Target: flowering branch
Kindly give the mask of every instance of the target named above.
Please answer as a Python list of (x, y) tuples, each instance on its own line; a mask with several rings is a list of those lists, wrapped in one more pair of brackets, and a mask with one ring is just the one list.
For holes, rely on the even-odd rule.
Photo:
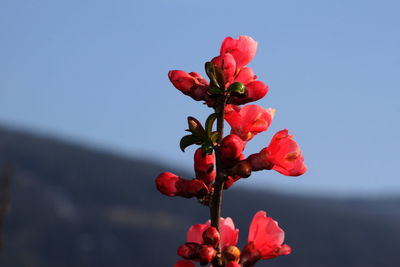
[[(222, 200), (222, 193), (224, 184), (225, 176), (225, 171), (222, 159), (221, 151), (219, 146), (221, 143), (224, 132), (224, 127), (225, 107), (229, 94), (229, 92), (227, 96), (224, 95), (220, 102), (222, 103), (215, 109), (217, 116), (217, 131), (219, 134), (217, 141), (218, 146), (214, 147), (216, 158), (216, 170), (217, 174), (215, 183), (214, 184), (214, 192), (210, 204), (210, 212), (211, 226), (216, 228), (220, 232), (219, 224), (221, 216)], [(221, 266), (221, 249), (219, 245), (217, 247), (217, 256), (213, 262), (214, 267)]]
[[(255, 215), (250, 226), (248, 241), (242, 251), (236, 247), (238, 240), (238, 232), (231, 218), (221, 218), (222, 191), (228, 189), (238, 180), (249, 177), (253, 171), (268, 170), (272, 169), (286, 176), (298, 176), (305, 172), (304, 158), (298, 145), (285, 128), (274, 135), (269, 145), (257, 153), (252, 154), (247, 157), (243, 154), (246, 144), (257, 134), (267, 130), (275, 114), (275, 109), (265, 109), (256, 105), (239, 106), (262, 98), (268, 93), (268, 87), (255, 76), (252, 69), (246, 66), (255, 55), (258, 43), (248, 36), (240, 36), (237, 40), (227, 36), (223, 42), (220, 51), (220, 55), (205, 63), (205, 69), (210, 82), (206, 81), (201, 75), (195, 72), (186, 73), (180, 70), (169, 71), (168, 76), (173, 85), (184, 94), (198, 101), (202, 101), (215, 111), (207, 119), (204, 126), (195, 117), (188, 117), (188, 134), (181, 138), (180, 147), (183, 152), (190, 145), (200, 145), (194, 155), (195, 178), (189, 180), (168, 172), (161, 173), (156, 179), (156, 187), (163, 195), (190, 198), (195, 197), (210, 209), (210, 220), (203, 224), (197, 224), (190, 227), (187, 233), (187, 242), (179, 247), (177, 253), (184, 259), (177, 262), (173, 267), (195, 267), (193, 261), (205, 265), (210, 264), (214, 267), (253, 267), (260, 259), (268, 259), (291, 253), (291, 248), (284, 243), (284, 232), (273, 219), (261, 210)], [(224, 137), (224, 120), (230, 124), (231, 130), (230, 134)], [(216, 131), (213, 131), (213, 125), (216, 120)]]

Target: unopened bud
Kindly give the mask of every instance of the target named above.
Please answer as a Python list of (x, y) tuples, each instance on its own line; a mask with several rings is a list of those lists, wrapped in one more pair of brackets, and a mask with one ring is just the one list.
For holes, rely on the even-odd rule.
[(205, 196), (208, 195), (208, 189), (204, 182), (201, 181), (197, 179), (188, 180), (182, 179), (176, 183), (176, 187), (179, 195), (186, 198), (196, 197), (200, 198)]
[(202, 100), (207, 101), (208, 97), (209, 97), (208, 94), (207, 89), (208, 91), (208, 87), (204, 85), (199, 85), (201, 84), (192, 86), (188, 94), (191, 97), (195, 100), (197, 101), (201, 101)]
[(218, 244), (220, 240), (220, 235), (217, 229), (216, 228), (211, 226), (204, 231), (202, 235), (203, 239), (203, 244), (213, 246), (211, 247), (216, 247)]
[(200, 260), (200, 264), (202, 265), (205, 265), (211, 262), (215, 257), (217, 253), (217, 252), (212, 246), (204, 245), (204, 247), (203, 245), (199, 251)]
[(178, 247), (177, 254), (182, 257), (186, 259), (198, 259), (199, 257), (199, 251), (201, 247), (201, 245), (193, 242), (188, 242)]
[(202, 180), (205, 184), (210, 184), (215, 180), (216, 176), (216, 172), (214, 166), (215, 161), (215, 157), (213, 151), (211, 154), (203, 153), (203, 148), (198, 148), (200, 149), (197, 149), (194, 155), (194, 167), (196, 175), (196, 178)]
[(169, 196), (176, 196), (180, 193), (178, 193), (177, 184), (182, 179), (176, 175), (172, 173), (168, 172), (164, 172), (157, 177), (155, 183), (156, 181), (156, 186), (159, 191), (163, 194)]
[(229, 160), (238, 158), (241, 154), (243, 150), (245, 147), (245, 142), (238, 136), (234, 134), (231, 134), (222, 139), (220, 147), (221, 154), (224, 160)]
[(240, 258), (240, 253), (241, 253), (239, 249), (235, 246), (226, 246), (228, 247), (224, 247), (223, 250), (222, 255), (226, 263), (227, 262), (239, 262)]

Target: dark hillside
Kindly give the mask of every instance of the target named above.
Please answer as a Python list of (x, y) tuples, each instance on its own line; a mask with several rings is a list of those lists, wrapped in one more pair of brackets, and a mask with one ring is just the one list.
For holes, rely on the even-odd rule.
[[(12, 206), (5, 225), (5, 246), (0, 253), (0, 266), (11, 267), (85, 267), (172, 266), (178, 258), (175, 254), (177, 246), (184, 242), (186, 229), (193, 223), (203, 223), (208, 216), (208, 211), (193, 200), (184, 200), (161, 196), (154, 187), (154, 179), (160, 172), (171, 171), (184, 175), (181, 171), (149, 161), (126, 158), (65, 143), (46, 138), (0, 128), (0, 167), (6, 162), (13, 163), (15, 175), (12, 180)], [(223, 212), (233, 218), (240, 230), (241, 247), (246, 239), (248, 225), (254, 213), (262, 208), (278, 221), (286, 233), (286, 243), (294, 247), (292, 255), (260, 263), (256, 266), (331, 267), (365, 267), (400, 266), (400, 198), (384, 199), (353, 199), (341, 200), (284, 195), (272, 192), (240, 190), (236, 188), (225, 193)]]

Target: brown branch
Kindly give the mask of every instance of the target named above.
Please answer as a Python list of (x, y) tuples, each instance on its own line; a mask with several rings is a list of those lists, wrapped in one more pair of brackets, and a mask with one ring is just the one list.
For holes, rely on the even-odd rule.
[[(215, 111), (217, 114), (217, 131), (219, 132), (219, 136), (217, 141), (218, 145), (214, 148), (215, 152), (216, 160), (216, 170), (217, 174), (216, 176), (216, 180), (214, 184), (214, 193), (213, 193), (210, 205), (210, 210), (211, 226), (215, 227), (220, 232), (219, 225), (221, 214), (222, 198), (222, 194), (225, 178), (225, 171), (222, 160), (219, 145), (222, 140), (224, 132), (224, 124), (225, 108), (228, 96), (229, 95), (224, 95), (219, 103), (215, 109)], [(221, 255), (221, 249), (218, 245), (217, 251), (217, 255), (213, 262), (213, 267), (219, 267), (224, 266), (222, 262)]]

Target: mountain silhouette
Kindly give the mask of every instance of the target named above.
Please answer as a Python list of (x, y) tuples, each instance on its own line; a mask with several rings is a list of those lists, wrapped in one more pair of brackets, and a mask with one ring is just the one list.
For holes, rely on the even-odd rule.
[[(192, 199), (188, 200), (163, 196), (155, 189), (154, 178), (161, 172), (170, 171), (186, 177), (193, 176), (175, 167), (165, 166), (149, 159), (130, 158), (30, 133), (0, 127), (0, 167), (7, 163), (13, 166), (14, 172), (11, 181), (11, 204), (9, 212), (5, 218), (3, 246), (0, 251), (0, 266), (9, 267), (115, 267), (125, 267), (172, 266), (179, 258), (176, 254), (177, 247), (185, 241), (186, 230), (193, 224), (205, 222), (209, 216), (208, 209)], [(272, 191), (243, 189), (234, 184), (233, 189), (224, 192), (223, 215), (231, 217), (240, 230), (239, 247), (243, 247), (247, 239), (248, 227), (253, 215), (259, 210), (265, 210), (286, 232), (285, 242), (293, 248), (293, 254), (260, 262), (255, 266), (288, 267), (393, 267), (400, 266), (400, 197), (362, 198), (341, 199), (283, 194)]]

